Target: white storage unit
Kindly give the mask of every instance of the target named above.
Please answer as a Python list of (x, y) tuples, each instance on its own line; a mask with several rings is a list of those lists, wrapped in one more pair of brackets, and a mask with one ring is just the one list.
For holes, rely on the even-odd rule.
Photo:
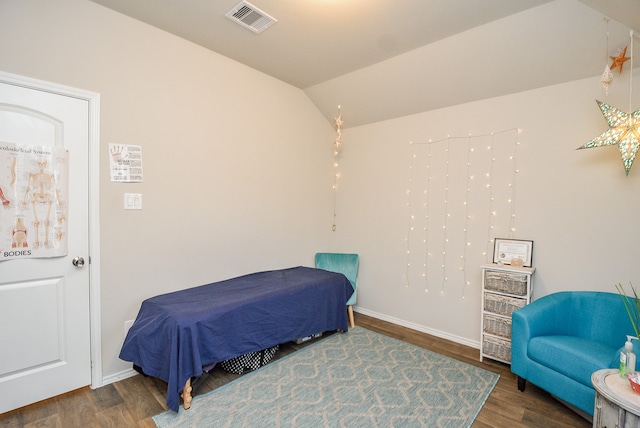
[(512, 267), (507, 265), (491, 264), (481, 265), (482, 271), (482, 305), (480, 356), (480, 362), (484, 357), (510, 364), (511, 358), (511, 316), (512, 312), (530, 303), (533, 283), (532, 278), (535, 268), (523, 267)]

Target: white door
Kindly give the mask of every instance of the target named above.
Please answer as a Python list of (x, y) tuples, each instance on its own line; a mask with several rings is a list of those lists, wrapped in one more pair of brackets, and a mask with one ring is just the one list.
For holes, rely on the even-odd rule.
[[(59, 199), (68, 206), (68, 218), (58, 219), (48, 210), (47, 197), (31, 198), (28, 204), (23, 204), (22, 210), (39, 210), (36, 220), (20, 227), (14, 226), (8, 231), (6, 225), (21, 216), (18, 207), (23, 202), (10, 191), (15, 172), (5, 165), (0, 172), (0, 188), (6, 188), (0, 210), (0, 233), (13, 233), (13, 248), (0, 248), (1, 252), (42, 249), (59, 236), (53, 236), (54, 222), (67, 221), (66, 235), (68, 252), (63, 256), (9, 260), (0, 258), (0, 303), (0, 413), (91, 384), (91, 365), (89, 293), (90, 288), (88, 191), (89, 187), (89, 104), (87, 100), (7, 83), (0, 81), (0, 149), (26, 146), (63, 147), (68, 150), (68, 189), (57, 189), (55, 181), (39, 180), (41, 193), (63, 192)], [(33, 174), (40, 172), (33, 164)], [(45, 164), (45, 174), (52, 174)], [(30, 192), (35, 190), (32, 182)]]

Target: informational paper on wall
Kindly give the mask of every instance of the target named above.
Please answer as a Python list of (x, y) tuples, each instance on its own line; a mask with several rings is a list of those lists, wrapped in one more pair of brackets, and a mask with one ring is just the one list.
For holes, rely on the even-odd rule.
[(0, 141), (0, 199), (2, 207), (0, 211), (0, 261), (29, 258), (43, 258), (67, 256), (68, 207), (69, 159), (68, 152), (63, 148), (57, 148), (34, 145), (19, 145)]
[(138, 145), (109, 144), (109, 158), (110, 164), (111, 182), (120, 182), (124, 183), (131, 182), (143, 182), (142, 148)]

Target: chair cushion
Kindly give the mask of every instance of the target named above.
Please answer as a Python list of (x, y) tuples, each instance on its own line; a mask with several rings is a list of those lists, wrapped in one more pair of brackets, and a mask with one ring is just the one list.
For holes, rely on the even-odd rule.
[(604, 368), (610, 368), (616, 354), (616, 349), (604, 344), (575, 336), (540, 336), (530, 339), (528, 350), (528, 356), (534, 361), (592, 388), (591, 373)]

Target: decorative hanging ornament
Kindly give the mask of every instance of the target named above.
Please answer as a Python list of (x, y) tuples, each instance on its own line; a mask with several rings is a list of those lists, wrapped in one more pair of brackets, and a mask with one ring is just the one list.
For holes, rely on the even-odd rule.
[(605, 68), (600, 81), (605, 91), (605, 93), (608, 97), (609, 92), (609, 88), (611, 84), (613, 81), (614, 77), (609, 66), (605, 64)]
[(619, 72), (622, 73), (622, 68), (624, 63), (632, 58), (624, 56), (626, 55), (627, 48), (625, 45), (625, 48), (621, 50), (617, 57), (615, 57), (611, 56), (612, 64), (610, 65), (610, 69), (613, 70), (614, 68), (618, 68)]
[(577, 149), (581, 149), (617, 145), (619, 149), (627, 177), (634, 161), (637, 152), (640, 146), (640, 109), (630, 113), (623, 112), (607, 104), (596, 100), (609, 126), (608, 130)]

